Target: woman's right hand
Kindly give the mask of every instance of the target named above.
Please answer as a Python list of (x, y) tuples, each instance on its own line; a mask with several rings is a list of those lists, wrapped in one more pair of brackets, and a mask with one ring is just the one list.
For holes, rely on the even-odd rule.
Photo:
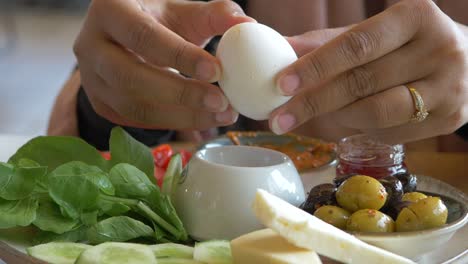
[[(254, 20), (245, 15), (240, 7), (232, 1), (224, 0), (207, 3), (177, 0), (93, 0), (83, 27), (74, 45), (74, 51), (78, 60), (83, 86), (95, 111), (100, 115), (116, 124), (148, 128), (171, 129), (203, 129), (231, 124), (236, 121), (238, 115), (230, 108), (227, 100), (219, 88), (211, 84), (219, 79), (221, 71), (219, 60), (201, 48), (214, 36), (222, 34), (233, 25)], [(179, 71), (182, 75), (171, 69)]]

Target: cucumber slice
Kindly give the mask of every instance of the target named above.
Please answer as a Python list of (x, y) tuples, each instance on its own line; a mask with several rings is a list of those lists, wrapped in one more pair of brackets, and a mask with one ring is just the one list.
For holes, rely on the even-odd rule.
[(153, 253), (149, 247), (145, 245), (139, 244), (130, 243), (110, 242), (106, 242), (93, 247), (84, 251), (79, 257), (76, 262), (76, 264), (94, 264), (98, 263), (101, 264), (156, 264), (157, 262), (155, 257)]
[(233, 263), (232, 258), (230, 245), (230, 241), (220, 240), (211, 240), (213, 241), (208, 241), (197, 243), (195, 244), (194, 253), (194, 259), (198, 261), (204, 262), (210, 264), (229, 264)]
[(149, 246), (152, 251), (157, 259), (164, 258), (190, 259), (193, 259), (193, 256), (194, 248), (192, 247), (180, 244), (172, 243), (163, 243), (165, 244), (161, 244), (153, 245)]
[(163, 180), (162, 188), (162, 192), (170, 197), (174, 191), (183, 169), (182, 163), (182, 159), (180, 154), (175, 154), (177, 155), (173, 155), (169, 163), (165, 174)]
[(90, 245), (68, 242), (51, 242), (49, 243), (43, 244), (27, 248), (26, 250), (29, 255), (36, 258), (52, 264), (73, 264), (80, 254), (85, 250), (92, 247)]
[(206, 264), (202, 262), (201, 262), (191, 259), (173, 258), (160, 258), (162, 259), (157, 259), (157, 263), (160, 264)]

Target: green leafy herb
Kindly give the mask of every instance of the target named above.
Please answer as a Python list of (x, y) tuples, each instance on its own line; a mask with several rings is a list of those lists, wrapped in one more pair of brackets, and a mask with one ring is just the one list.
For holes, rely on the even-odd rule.
[(62, 176), (67, 176), (65, 177), (74, 176), (80, 176), (84, 177), (90, 181), (97, 186), (100, 190), (106, 194), (110, 195), (114, 195), (115, 192), (114, 187), (111, 182), (107, 176), (99, 167), (93, 166), (88, 165), (80, 161), (73, 161), (64, 164), (58, 167), (53, 171), (49, 177)]
[(88, 238), (86, 238), (88, 227), (83, 226), (76, 229), (66, 232), (62, 234), (57, 234), (52, 232), (44, 231), (41, 232), (34, 237), (33, 243), (37, 245), (54, 241), (69, 242), (73, 242), (84, 241)]
[(121, 163), (127, 163), (132, 165), (144, 172), (151, 182), (156, 184), (156, 180), (154, 177), (154, 159), (149, 148), (144, 145), (133, 138), (126, 132), (120, 127), (115, 127), (112, 131), (110, 140), (111, 162), (112, 166)]
[(47, 169), (44, 167), (16, 167), (10, 164), (4, 163), (0, 163), (0, 197), (7, 200), (17, 200), (25, 198), (29, 196), (33, 191), (36, 184), (36, 177), (41, 177), (46, 174)]
[(131, 210), (129, 206), (119, 202), (115, 202), (103, 199), (99, 199), (98, 202), (98, 206), (102, 211), (104, 213), (110, 216), (116, 216), (124, 214)]
[[(153, 158), (149, 148), (135, 140), (121, 128), (117, 127), (112, 130), (110, 142), (112, 161), (105, 161), (97, 150), (80, 139), (69, 137), (39, 137), (31, 140), (22, 147), (10, 158), (9, 163), (0, 163), (0, 228), (34, 225), (40, 229), (35, 242), (66, 241), (73, 242), (87, 240), (96, 243), (108, 241), (125, 241), (137, 238), (150, 238), (159, 242), (174, 242), (188, 240), (188, 235), (171, 202), (170, 196), (181, 170), (180, 156), (175, 156), (171, 163), (170, 174), (165, 182), (164, 193), (155, 183)], [(152, 223), (152, 228), (144, 223)]]
[(43, 166), (47, 166), (50, 171), (65, 163), (72, 161), (80, 161), (90, 165), (97, 166), (103, 170), (107, 170), (107, 162), (94, 147), (88, 144), (82, 139), (74, 137), (52, 136), (40, 136), (31, 140), (24, 145), (9, 159), (9, 163), (18, 164), (21, 159), (28, 159), (36, 162)]
[(149, 195), (144, 199), (150, 206), (153, 210), (160, 213), (160, 215), (178, 230), (178, 234), (176, 237), (180, 240), (184, 241), (189, 238), (187, 234), (182, 222), (178, 216), (176, 211), (172, 204), (169, 196), (162, 194), (157, 186), (152, 186), (150, 195)]
[(81, 222), (85, 225), (90, 226), (96, 224), (98, 220), (98, 214), (99, 214), (98, 210), (94, 210), (96, 211), (87, 212), (83, 212), (80, 217), (81, 218)]
[(27, 168), (35, 168), (40, 167), (42, 168), (42, 172), (37, 175), (35, 175), (36, 183), (37, 184), (34, 189), (33, 192), (47, 192), (47, 187), (48, 183), (47, 172), (48, 168), (46, 166), (42, 166), (38, 163), (32, 160), (25, 158), (21, 158), (23, 159), (20, 159), (17, 165), (18, 167)]
[(85, 176), (75, 176), (57, 175), (50, 178), (49, 181), (50, 195), (55, 202), (63, 208), (67, 215), (74, 219), (78, 218), (81, 212), (86, 211), (90, 211), (97, 208), (97, 201), (99, 194), (99, 190), (97, 186)]
[(58, 234), (62, 234), (71, 230), (75, 229), (81, 223), (77, 219), (73, 219), (66, 217), (61, 214), (60, 209), (54, 202), (49, 201), (39, 202), (39, 206), (36, 212), (37, 214), (36, 218), (33, 222), (33, 224), (42, 230), (46, 231), (50, 231)]
[(153, 234), (153, 229), (142, 222), (131, 218), (126, 216), (116, 216), (104, 220), (98, 223), (89, 229), (87, 233), (89, 241), (95, 244), (110, 241), (122, 242), (125, 241), (140, 237), (151, 237)]
[(0, 199), (0, 228), (9, 228), (19, 226), (27, 226), (31, 224), (35, 220), (36, 216), (36, 212), (38, 205), (38, 201), (30, 197), (21, 200), (11, 201)]
[(148, 179), (144, 172), (133, 166), (125, 163), (121, 163), (114, 166), (109, 173), (109, 177), (112, 183), (115, 187), (118, 195), (124, 197), (145, 197), (150, 194), (151, 190), (152, 183)]

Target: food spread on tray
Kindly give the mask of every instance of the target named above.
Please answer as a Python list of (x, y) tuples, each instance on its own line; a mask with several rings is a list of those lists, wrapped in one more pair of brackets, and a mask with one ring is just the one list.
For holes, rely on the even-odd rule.
[(334, 182), (315, 186), (310, 192), (306, 201), (298, 208), (263, 190), (258, 190), (252, 206), (257, 219), (267, 228), (243, 235), (231, 241), (215, 240), (196, 242), (190, 238), (172, 203), (174, 191), (191, 154), (185, 151), (175, 153), (168, 144), (151, 149), (136, 141), (122, 129), (118, 127), (112, 130), (110, 141), (110, 152), (101, 153), (80, 139), (71, 137), (38, 137), (25, 144), (5, 163), (0, 163), (0, 228), (27, 227), (34, 229), (31, 240), (35, 245), (27, 249), (28, 254), (49, 263), (187, 263), (321, 263), (319, 255), (346, 263), (413, 263), (411, 260), (359, 240), (352, 232), (394, 232), (420, 230), (443, 226), (447, 219), (447, 209), (442, 200), (435, 194), (416, 192), (417, 177), (407, 172), (380, 178), (354, 174), (337, 177)]
[[(333, 153), (335, 152), (336, 144), (332, 143), (327, 143), (321, 140), (301, 136), (293, 134), (286, 135), (292, 139), (286, 144), (276, 144), (272, 142), (250, 143), (247, 145), (267, 148), (279, 151), (289, 156), (298, 170), (299, 171), (305, 171), (309, 169), (317, 168), (329, 163), (334, 159)], [(258, 132), (246, 131), (230, 131), (225, 134), (233, 143), (235, 145), (242, 145), (239, 137), (247, 138), (251, 137), (253, 138), (257, 137)]]

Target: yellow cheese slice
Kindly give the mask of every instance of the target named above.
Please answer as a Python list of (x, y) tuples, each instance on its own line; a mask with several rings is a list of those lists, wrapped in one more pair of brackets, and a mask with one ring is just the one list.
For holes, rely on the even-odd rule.
[(239, 237), (231, 241), (231, 248), (234, 264), (246, 264), (250, 263), (261, 264), (320, 264), (322, 263), (318, 255), (313, 251), (307, 249), (299, 248), (291, 244), (276, 232), (270, 229), (263, 229)]
[(374, 246), (370, 245), (298, 208), (275, 196), (263, 190), (258, 190), (253, 205), (255, 214), (261, 223), (277, 232), (288, 241), (298, 247), (314, 250), (319, 254), (346, 263), (368, 263), (391, 264), (405, 264), (414, 262), (408, 259)]

